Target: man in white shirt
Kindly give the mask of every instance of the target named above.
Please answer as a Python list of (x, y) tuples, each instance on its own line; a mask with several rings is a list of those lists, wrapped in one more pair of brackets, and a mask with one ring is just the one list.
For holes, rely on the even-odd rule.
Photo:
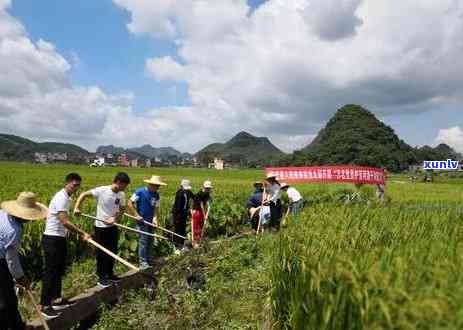
[(288, 198), (289, 202), (288, 215), (290, 212), (293, 216), (297, 216), (302, 208), (304, 202), (302, 197), (298, 190), (291, 186), (286, 183), (282, 183), (281, 186), (281, 190), (287, 193)]
[[(126, 173), (120, 172), (114, 178), (112, 185), (98, 187), (83, 193), (79, 197), (75, 206), (74, 212), (77, 216), (81, 213), (80, 206), (84, 199), (88, 197), (94, 197), (97, 201), (97, 208), (96, 217), (102, 221), (95, 220), (95, 232), (95, 241), (117, 255), (118, 249), (118, 230), (114, 223), (118, 222), (124, 213), (126, 205), (125, 190), (130, 182), (130, 178)], [(110, 256), (98, 249), (96, 253), (98, 285), (102, 287), (107, 287), (121, 280), (114, 273), (114, 259)]]
[(44, 254), (44, 270), (41, 299), (41, 312), (46, 319), (50, 319), (59, 315), (57, 311), (69, 306), (69, 302), (62, 297), (62, 278), (65, 272), (66, 259), (67, 255), (66, 236), (68, 230), (81, 234), (84, 240), (88, 240), (89, 236), (71, 223), (69, 213), (71, 197), (80, 187), (82, 179), (78, 173), (71, 173), (66, 176), (64, 188), (55, 194), (49, 205), (45, 231), (42, 238), (42, 243)]

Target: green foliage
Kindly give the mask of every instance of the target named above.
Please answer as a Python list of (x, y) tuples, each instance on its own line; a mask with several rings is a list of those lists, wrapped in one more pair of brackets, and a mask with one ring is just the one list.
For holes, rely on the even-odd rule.
[[(114, 309), (104, 311), (101, 318), (94, 329), (191, 329), (260, 329), (265, 315), (265, 307), (264, 303), (269, 281), (267, 277), (268, 262), (266, 250), (271, 236), (257, 242), (254, 237), (239, 240), (222, 242), (210, 245), (199, 251), (195, 251), (192, 255), (185, 255), (170, 259), (159, 275), (156, 301), (150, 301), (147, 295), (142, 291), (128, 293)], [(200, 290), (193, 290), (188, 287), (186, 278), (193, 274), (204, 274), (206, 279), (205, 286)]]
[[(174, 196), (182, 178), (188, 178), (192, 180), (194, 192), (198, 191), (203, 181), (209, 179), (213, 181), (216, 190), (213, 194), (210, 217), (207, 226), (207, 237), (212, 238), (222, 235), (232, 235), (239, 231), (245, 217), (243, 206), (248, 196), (247, 190), (251, 193), (253, 180), (260, 177), (261, 172), (253, 171), (244, 171), (221, 172), (213, 170), (189, 169), (175, 169), (91, 168), (84, 166), (60, 165), (31, 165), (5, 162), (0, 164), (0, 180), (4, 183), (0, 193), (0, 201), (15, 199), (19, 192), (27, 190), (35, 192), (38, 196), (40, 202), (48, 205), (55, 193), (62, 188), (65, 175), (71, 171), (78, 172), (83, 178), (81, 192), (97, 186), (110, 184), (116, 172), (123, 170), (129, 173), (132, 183), (126, 194), (129, 198), (135, 189), (143, 184), (143, 179), (155, 174), (160, 174), (169, 185), (161, 189), (160, 193), (162, 198), (160, 223), (165, 227), (171, 228), (171, 208)], [(25, 224), (21, 249), (22, 261), (28, 274), (34, 279), (40, 279), (42, 272), (42, 247), (41, 240), (45, 225), (44, 221)], [(138, 235), (121, 229), (119, 243), (119, 254), (130, 261), (137, 262), (137, 253)], [(93, 254), (92, 250), (75, 235), (70, 235), (69, 240), (68, 263), (84, 260)], [(157, 240), (155, 244), (155, 253), (158, 257), (172, 252), (172, 245), (164, 240)], [(72, 216), (71, 220), (77, 225), (89, 233), (93, 233), (93, 221), (82, 217), (76, 218)], [(96, 206), (94, 200), (88, 199), (82, 212), (95, 215)], [(135, 222), (124, 217), (122, 224), (135, 227)], [(161, 230), (156, 234), (165, 235)]]
[(86, 150), (78, 146), (71, 144), (57, 143), (51, 142), (37, 143), (27, 139), (17, 136), (4, 134), (0, 134), (0, 160), (29, 161), (33, 161), (35, 152), (46, 153), (66, 153), (71, 162), (80, 162), (83, 158), (89, 154)]
[(427, 160), (455, 159), (460, 157), (451, 148), (444, 144), (434, 148), (426, 146), (421, 148), (412, 148), (397, 136), (392, 128), (379, 121), (372, 113), (357, 105), (346, 105), (340, 109), (320, 132), (310, 145), (299, 152), (295, 152), (289, 162), (295, 165), (351, 164), (384, 168), (394, 172), (398, 172), (408, 169), (408, 166)]
[(411, 210), (401, 203), (388, 208), (362, 205), (333, 207), (329, 204), (320, 204), (307, 211), (296, 221), (292, 221), (275, 243), (271, 269), (271, 310), (276, 329), (454, 329), (463, 327), (463, 318), (461, 312), (461, 292), (462, 280), (458, 270), (463, 264), (459, 242), (463, 238), (458, 221), (460, 212), (456, 207), (427, 208), (419, 204)]
[[(157, 173), (170, 185), (161, 189), (161, 224), (170, 225), (170, 209), (175, 190), (183, 177), (191, 179), (196, 192), (205, 179), (211, 179), (215, 186), (210, 220), (207, 229), (209, 239), (217, 242), (206, 242), (201, 249), (181, 256), (169, 257), (168, 264), (161, 270), (156, 300), (152, 302), (143, 290), (129, 292), (114, 309), (104, 311), (95, 329), (261, 329), (459, 329), (463, 327), (463, 278), (460, 270), (463, 265), (461, 218), (462, 179), (437, 177), (434, 184), (408, 183), (404, 176), (392, 175), (386, 187), (386, 195), (390, 200), (385, 205), (375, 204), (374, 187), (363, 186), (358, 190), (347, 184), (322, 185), (316, 184), (297, 186), (308, 205), (299, 217), (288, 217), (285, 226), (279, 233), (233, 240), (221, 240), (222, 236), (242, 232), (244, 219), (243, 204), (253, 190), (252, 182), (262, 177), (262, 171), (215, 171), (199, 169), (127, 169), (133, 183), (129, 188), (128, 195), (141, 184), (142, 179)], [(64, 175), (71, 171), (79, 172), (84, 178), (82, 190), (109, 183), (117, 169), (70, 166), (34, 166), (0, 162), (0, 179), (4, 184), (0, 192), (0, 201), (14, 198), (21, 190), (34, 190), (45, 205), (61, 187)], [(70, 237), (70, 268), (64, 284), (65, 296), (74, 295), (95, 284), (93, 252), (74, 237)], [(26, 224), (22, 254), (28, 273), (40, 273), (42, 223)], [(120, 238), (121, 255), (136, 263), (136, 235), (124, 232)], [(192, 274), (203, 274), (206, 285), (197, 290), (190, 289), (185, 278)], [(172, 246), (160, 240), (156, 246), (156, 256), (169, 255)], [(72, 218), (80, 227), (92, 232), (92, 221)], [(92, 213), (95, 209), (94, 203), (89, 203), (85, 212)], [(118, 264), (118, 273), (127, 269)], [(126, 218), (125, 225), (135, 225)], [(32, 315), (29, 308), (24, 315)]]
[(454, 151), (452, 148), (445, 144), (440, 144), (434, 148), (428, 146), (424, 146), (420, 148), (415, 148), (414, 152), (418, 163), (421, 163), (426, 160), (448, 160), (446, 159), (460, 160), (462, 156)]

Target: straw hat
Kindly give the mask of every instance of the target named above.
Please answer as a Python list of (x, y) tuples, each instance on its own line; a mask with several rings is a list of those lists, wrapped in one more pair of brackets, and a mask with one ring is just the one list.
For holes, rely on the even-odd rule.
[(181, 187), (186, 190), (191, 190), (192, 188), (190, 180), (184, 179), (182, 179), (181, 183)]
[(162, 182), (160, 176), (154, 176), (154, 175), (149, 179), (144, 180), (145, 183), (161, 186), (165, 186), (167, 185), (166, 183)]
[(46, 218), (48, 211), (47, 207), (42, 204), (37, 202), (35, 193), (30, 192), (21, 192), (16, 200), (10, 201), (6, 201), (1, 203), (0, 207), (9, 214), (15, 217), (26, 220), (38, 220)]
[(213, 187), (211, 181), (208, 180), (203, 183), (203, 188), (208, 188), (212, 189)]
[(276, 180), (277, 177), (278, 176), (273, 173), (271, 172), (266, 175), (266, 179), (275, 178)]

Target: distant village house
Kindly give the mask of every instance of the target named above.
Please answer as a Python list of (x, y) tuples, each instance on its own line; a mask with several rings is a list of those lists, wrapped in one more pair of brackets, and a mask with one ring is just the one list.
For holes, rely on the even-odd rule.
[(59, 162), (65, 162), (68, 160), (67, 153), (49, 153), (51, 152), (45, 153), (41, 153), (37, 152), (34, 154), (34, 158), (36, 162), (44, 164), (48, 163)]
[(224, 163), (223, 159), (218, 158), (214, 158), (214, 162), (208, 164), (208, 168), (213, 168), (217, 170), (224, 170)]

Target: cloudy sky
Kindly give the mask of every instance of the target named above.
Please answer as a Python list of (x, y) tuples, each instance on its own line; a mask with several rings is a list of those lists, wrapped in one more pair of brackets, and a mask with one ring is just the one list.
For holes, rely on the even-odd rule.
[(278, 146), (287, 152), (306, 145), (340, 106), (349, 103), (362, 104), (394, 128), (401, 137), (412, 145), (447, 143), (463, 152), (463, 1), (459, 0), (267, 0), (61, 0), (0, 0), (0, 132), (17, 134), (37, 140), (72, 142), (93, 150), (99, 144), (173, 146), (182, 151), (194, 152), (208, 143), (226, 140), (242, 130), (261, 136), (268, 136)]

